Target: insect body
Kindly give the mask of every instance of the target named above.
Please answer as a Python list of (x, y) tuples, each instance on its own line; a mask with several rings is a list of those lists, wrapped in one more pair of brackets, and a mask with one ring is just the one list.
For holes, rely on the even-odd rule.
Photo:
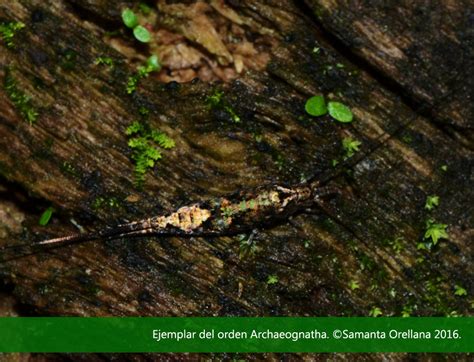
[(324, 193), (327, 193), (327, 188), (319, 188), (313, 189), (308, 185), (301, 185), (293, 188), (289, 188), (277, 185), (261, 188), (253, 192), (243, 192), (228, 198), (220, 198), (193, 205), (182, 207), (170, 214), (157, 216), (142, 220), (120, 225), (114, 228), (88, 234), (79, 234), (46, 240), (37, 245), (45, 245), (60, 244), (114, 237), (137, 236), (149, 234), (160, 235), (208, 236), (229, 235), (240, 233), (272, 222), (278, 219), (283, 219), (300, 210), (309, 206)]

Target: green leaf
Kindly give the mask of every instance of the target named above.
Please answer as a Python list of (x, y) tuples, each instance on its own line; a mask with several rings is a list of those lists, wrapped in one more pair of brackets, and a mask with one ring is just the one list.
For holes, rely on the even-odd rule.
[(439, 205), (439, 197), (436, 195), (432, 195), (434, 196), (428, 196), (428, 197), (425, 204), (425, 209), (430, 210), (434, 209), (435, 207)]
[(338, 121), (343, 123), (347, 123), (352, 122), (353, 118), (353, 115), (350, 109), (345, 105), (339, 102), (329, 102), (328, 105), (328, 110), (331, 117)]
[(433, 243), (435, 246), (441, 238), (447, 239), (450, 237), (449, 236), (446, 230), (447, 226), (446, 224), (438, 224), (434, 222), (434, 221), (430, 219), (431, 220), (427, 220), (426, 225), (427, 228), (424, 237), (426, 239), (432, 238)]
[(51, 218), (54, 211), (55, 210), (51, 207), (48, 207), (43, 213), (40, 218), (39, 221), (39, 225), (44, 226), (46, 226)]
[(151, 40), (151, 36), (148, 30), (144, 27), (140, 25), (138, 25), (133, 29), (133, 33), (136, 39), (141, 42), (146, 43), (147, 43)]
[(159, 72), (161, 69), (161, 64), (157, 55), (151, 55), (147, 60), (147, 68), (148, 72), (152, 72), (154, 71)]
[(310, 98), (306, 101), (305, 108), (306, 112), (312, 116), (321, 116), (327, 113), (327, 108), (324, 96), (320, 95), (316, 96), (314, 96)]
[(129, 28), (135, 28), (138, 24), (138, 19), (134, 12), (130, 9), (128, 8), (122, 11), (122, 19), (125, 25)]

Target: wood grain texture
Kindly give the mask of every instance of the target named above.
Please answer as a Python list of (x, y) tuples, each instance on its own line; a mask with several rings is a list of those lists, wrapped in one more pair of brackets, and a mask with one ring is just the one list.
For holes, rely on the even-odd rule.
[[(228, 1), (235, 10), (272, 29), (279, 43), (265, 72), (251, 72), (227, 85), (221, 85), (228, 101), (243, 120), (236, 125), (208, 108), (206, 99), (217, 86), (197, 81), (180, 85), (159, 83), (151, 77), (141, 83), (137, 92), (129, 96), (125, 90), (127, 78), (134, 71), (127, 58), (104, 42), (105, 30), (100, 25), (104, 7), (116, 8), (115, 1), (75, 2), (23, 0), (0, 5), (0, 20), (23, 21), (27, 27), (15, 37), (15, 49), (0, 48), (0, 79), (4, 79), (7, 67), (40, 112), (37, 122), (30, 126), (19, 114), (2, 87), (0, 94), (0, 169), (3, 177), (21, 188), (21, 198), (35, 198), (41, 206), (51, 204), (58, 210), (47, 228), (36, 225), (40, 209), (22, 208), (23, 217), (1, 239), (2, 245), (36, 241), (77, 231), (70, 219), (91, 230), (129, 220), (158, 215), (198, 201), (272, 183), (294, 184), (314, 173), (331, 169), (333, 160), (343, 158), (341, 139), (350, 136), (362, 142), (361, 153), (389, 134), (391, 138), (347, 172), (331, 182), (344, 192), (311, 214), (302, 213), (271, 228), (260, 230), (256, 237), (259, 249), (253, 257), (239, 259), (239, 238), (155, 238), (111, 240), (71, 246), (1, 264), (1, 278), (13, 288), (14, 296), (38, 314), (103, 316), (108, 315), (368, 315), (371, 309), (379, 306), (385, 315), (399, 315), (407, 307), (413, 315), (470, 314), (470, 299), (454, 296), (454, 284), (462, 285), (472, 296), (473, 180), (473, 154), (403, 102), (405, 98), (396, 94), (351, 60), (342, 56), (317, 28), (310, 17), (291, 1)], [(147, 177), (142, 191), (135, 187), (125, 128), (138, 117), (142, 106), (150, 109), (149, 124), (168, 133), (177, 142)], [(304, 113), (304, 101), (311, 95), (321, 93), (345, 103), (352, 108), (356, 120), (350, 125), (339, 124), (328, 117), (309, 119)], [(448, 224), (449, 240), (443, 240), (431, 251), (416, 250), (422, 240), (427, 218)], [(428, 195), (440, 195), (441, 205), (431, 213), (423, 208)], [(116, 65), (111, 69), (95, 65), (97, 56), (112, 56)], [(121, 25), (115, 10), (109, 20), (120, 30)], [(427, 86), (424, 77), (413, 80), (419, 90)], [(277, 275), (279, 282), (273, 286), (266, 283), (268, 275)], [(435, 101), (439, 92), (435, 89), (424, 101)], [(448, 164), (447, 173), (439, 168)]]
[(364, 64), (384, 79), (386, 85), (393, 86), (398, 93), (406, 95), (413, 107), (423, 107), (425, 114), (449, 133), (455, 136), (472, 149), (474, 121), (473, 95), (474, 45), (474, 15), (471, 1), (420, 1), (416, 2), (398, 1), (370, 2), (334, 0), (310, 0), (305, 1), (317, 21), (347, 54), (352, 53), (359, 59), (359, 63)]

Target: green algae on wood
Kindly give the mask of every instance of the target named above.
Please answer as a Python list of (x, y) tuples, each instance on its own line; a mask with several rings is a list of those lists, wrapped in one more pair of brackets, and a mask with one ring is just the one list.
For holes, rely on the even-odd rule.
[(8, 48), (14, 48), (14, 44), (13, 40), (15, 35), (17, 32), (25, 27), (25, 24), (21, 22), (9, 22), (3, 23), (5, 22), (1, 23), (0, 24), (0, 37), (5, 43)]
[(27, 122), (31, 125), (36, 121), (38, 116), (38, 112), (32, 104), (31, 96), (28, 95), (18, 88), (17, 82), (13, 76), (10, 68), (6, 68), (4, 82), (4, 88), (9, 98), (17, 110)]

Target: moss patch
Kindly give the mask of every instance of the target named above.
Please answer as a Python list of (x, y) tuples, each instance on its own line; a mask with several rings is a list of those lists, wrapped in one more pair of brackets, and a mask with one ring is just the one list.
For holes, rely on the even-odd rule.
[(5, 75), (4, 84), (4, 88), (9, 98), (23, 118), (27, 121), (32, 125), (37, 119), (38, 113), (34, 106), (33, 106), (31, 97), (18, 88), (17, 82), (13, 76), (10, 68), (6, 68)]

